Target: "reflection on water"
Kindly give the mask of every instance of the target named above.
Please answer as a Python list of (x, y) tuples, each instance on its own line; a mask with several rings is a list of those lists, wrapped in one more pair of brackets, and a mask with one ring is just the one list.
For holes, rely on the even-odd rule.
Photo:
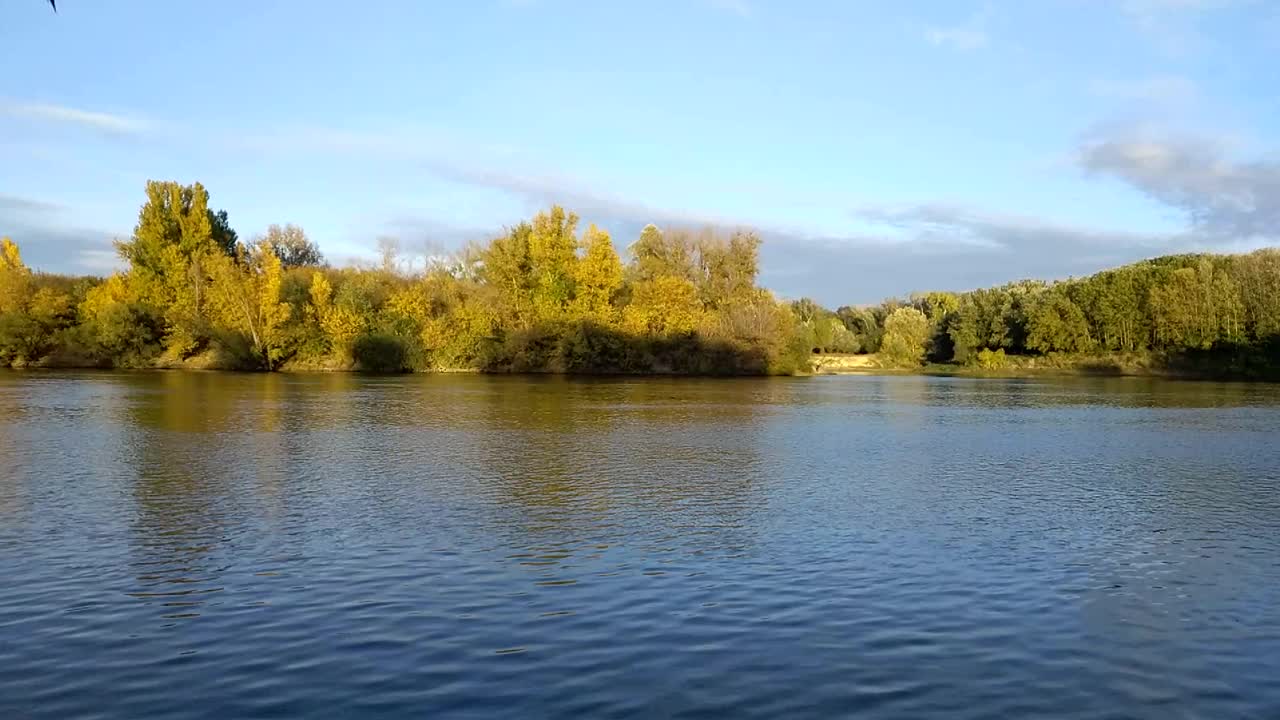
[(1053, 381), (885, 377), (725, 380), (229, 375), (213, 373), (0, 373), (0, 647), (0, 717), (388, 716), (425, 713), (551, 716), (997, 716), (1277, 717), (1280, 705), (1280, 387), (1111, 378)]

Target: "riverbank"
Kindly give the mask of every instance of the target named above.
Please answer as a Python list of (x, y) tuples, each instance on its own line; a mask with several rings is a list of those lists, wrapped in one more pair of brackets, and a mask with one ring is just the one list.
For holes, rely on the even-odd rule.
[[(1143, 377), (1215, 380), (1280, 381), (1280, 370), (1272, 358), (1253, 353), (1203, 352), (1196, 355), (1147, 353), (1092, 355), (1051, 354), (1038, 356), (987, 354), (977, 363), (968, 365), (934, 362), (912, 367), (896, 364), (879, 354), (813, 354), (810, 369), (781, 374), (794, 376), (855, 374), (872, 375), (917, 375), (992, 378), (1048, 377), (1060, 376)], [(725, 375), (764, 376), (764, 372), (701, 372), (656, 365), (641, 369), (589, 369), (440, 367), (427, 369), (391, 369), (367, 366), (356, 360), (329, 356), (304, 360), (290, 359), (273, 370), (280, 373), (457, 374), (694, 377)], [(165, 354), (144, 364), (119, 368), (137, 370), (263, 372), (238, 363), (233, 357), (212, 350), (182, 359)], [(83, 355), (52, 354), (35, 363), (14, 363), (13, 369), (71, 370), (76, 369), (114, 369), (110, 363), (96, 363)]]
[(1041, 356), (1019, 356), (994, 354), (984, 363), (965, 365), (946, 363), (929, 363), (916, 367), (896, 365), (875, 354), (853, 355), (829, 354), (814, 356), (814, 373), (819, 375), (842, 374), (910, 374), (940, 376), (1007, 378), (1013, 377), (1068, 376), (1150, 377), (1182, 379), (1280, 381), (1280, 370), (1269, 358), (1253, 353), (1206, 352), (1176, 354), (1142, 353), (1091, 355), (1052, 354)]

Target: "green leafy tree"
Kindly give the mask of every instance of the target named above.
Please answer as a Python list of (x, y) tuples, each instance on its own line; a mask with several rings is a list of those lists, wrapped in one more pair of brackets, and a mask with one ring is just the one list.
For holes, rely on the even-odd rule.
[(1242, 338), (1244, 310), (1237, 285), (1224, 269), (1215, 267), (1211, 259), (1202, 258), (1192, 267), (1184, 267), (1173, 271), (1166, 281), (1151, 288), (1150, 299), (1157, 342), (1166, 347), (1181, 349), (1208, 349), (1218, 342), (1237, 342)]
[(915, 308), (903, 307), (894, 311), (885, 321), (885, 329), (880, 350), (881, 356), (890, 362), (901, 365), (918, 365), (924, 361), (930, 334), (929, 322), (924, 314)]
[(1006, 291), (994, 288), (974, 291), (963, 295), (947, 330), (954, 347), (954, 359), (962, 364), (974, 361), (977, 351), (984, 348), (999, 349), (1010, 345), (1009, 323), (1013, 313), (1013, 299)]
[(1088, 322), (1083, 312), (1065, 293), (1055, 291), (1047, 294), (1031, 311), (1028, 320), (1027, 348), (1041, 353), (1058, 352), (1080, 353), (1089, 350), (1092, 344), (1090, 339)]
[(1249, 334), (1257, 341), (1266, 341), (1280, 335), (1280, 249), (1268, 248), (1235, 258), (1231, 266), (1231, 274), (1240, 291), (1242, 305)]
[(860, 351), (871, 353), (878, 352), (883, 332), (883, 327), (877, 319), (875, 312), (866, 308), (855, 308), (847, 306), (843, 306), (836, 311), (837, 317), (856, 340)]

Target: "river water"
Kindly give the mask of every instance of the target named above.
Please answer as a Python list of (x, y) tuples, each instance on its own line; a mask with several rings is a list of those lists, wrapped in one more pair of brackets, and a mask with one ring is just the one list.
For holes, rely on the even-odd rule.
[(492, 717), (1009, 717), (1280, 718), (1280, 386), (1119, 379), (987, 380), (916, 377), (832, 377), (732, 380), (230, 374), (224, 373), (0, 373), (0, 718)]

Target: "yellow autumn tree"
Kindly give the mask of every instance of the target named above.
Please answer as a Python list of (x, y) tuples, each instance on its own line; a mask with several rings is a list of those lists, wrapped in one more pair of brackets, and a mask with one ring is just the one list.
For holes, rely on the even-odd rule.
[(32, 277), (31, 271), (23, 264), (18, 246), (7, 237), (0, 238), (0, 314), (21, 312), (28, 301)]
[(332, 286), (323, 272), (316, 271), (312, 276), (308, 314), (316, 322), (332, 349), (348, 360), (356, 338), (365, 333), (366, 327), (365, 318), (358, 312), (351, 308), (334, 304)]
[(138, 222), (130, 239), (116, 244), (119, 255), (129, 263), (136, 290), (143, 300), (163, 311), (166, 324), (166, 345), (176, 357), (184, 357), (197, 350), (207, 339), (209, 327), (205, 307), (213, 265), (220, 259), (234, 255), (235, 236), (226, 224), (225, 213), (215, 214), (208, 207), (209, 193), (201, 184), (184, 185), (167, 181), (148, 181), (146, 188), (147, 199), (139, 211)]
[(688, 280), (673, 276), (660, 276), (651, 280), (638, 283), (634, 286), (631, 302), (623, 311), (623, 326), (629, 332), (639, 335), (660, 336), (683, 335), (692, 333), (701, 323), (704, 312), (697, 286)]
[(592, 225), (586, 231), (581, 244), (583, 253), (574, 266), (575, 295), (570, 312), (575, 319), (586, 320), (607, 325), (613, 323), (616, 313), (612, 303), (613, 298), (623, 285), (623, 268), (608, 233)]
[(565, 211), (561, 206), (553, 206), (549, 211), (536, 214), (528, 242), (529, 261), (532, 278), (534, 312), (537, 318), (543, 320), (561, 320), (572, 298), (574, 290), (574, 269), (576, 262), (577, 241), (575, 235), (578, 215)]
[(269, 243), (264, 239), (250, 248), (240, 250), (238, 258), (215, 255), (208, 256), (206, 261), (212, 277), (211, 298), (219, 326), (236, 332), (248, 339), (254, 354), (266, 369), (273, 369), (284, 356), (286, 336), (284, 330), (293, 308), (281, 299), (283, 268), (281, 261)]
[(425, 322), (421, 335), (421, 340), (428, 353), (433, 368), (450, 370), (478, 367), (484, 363), (486, 347), (490, 345), (500, 326), (500, 320), (490, 304), (473, 297), (463, 299), (446, 313)]

